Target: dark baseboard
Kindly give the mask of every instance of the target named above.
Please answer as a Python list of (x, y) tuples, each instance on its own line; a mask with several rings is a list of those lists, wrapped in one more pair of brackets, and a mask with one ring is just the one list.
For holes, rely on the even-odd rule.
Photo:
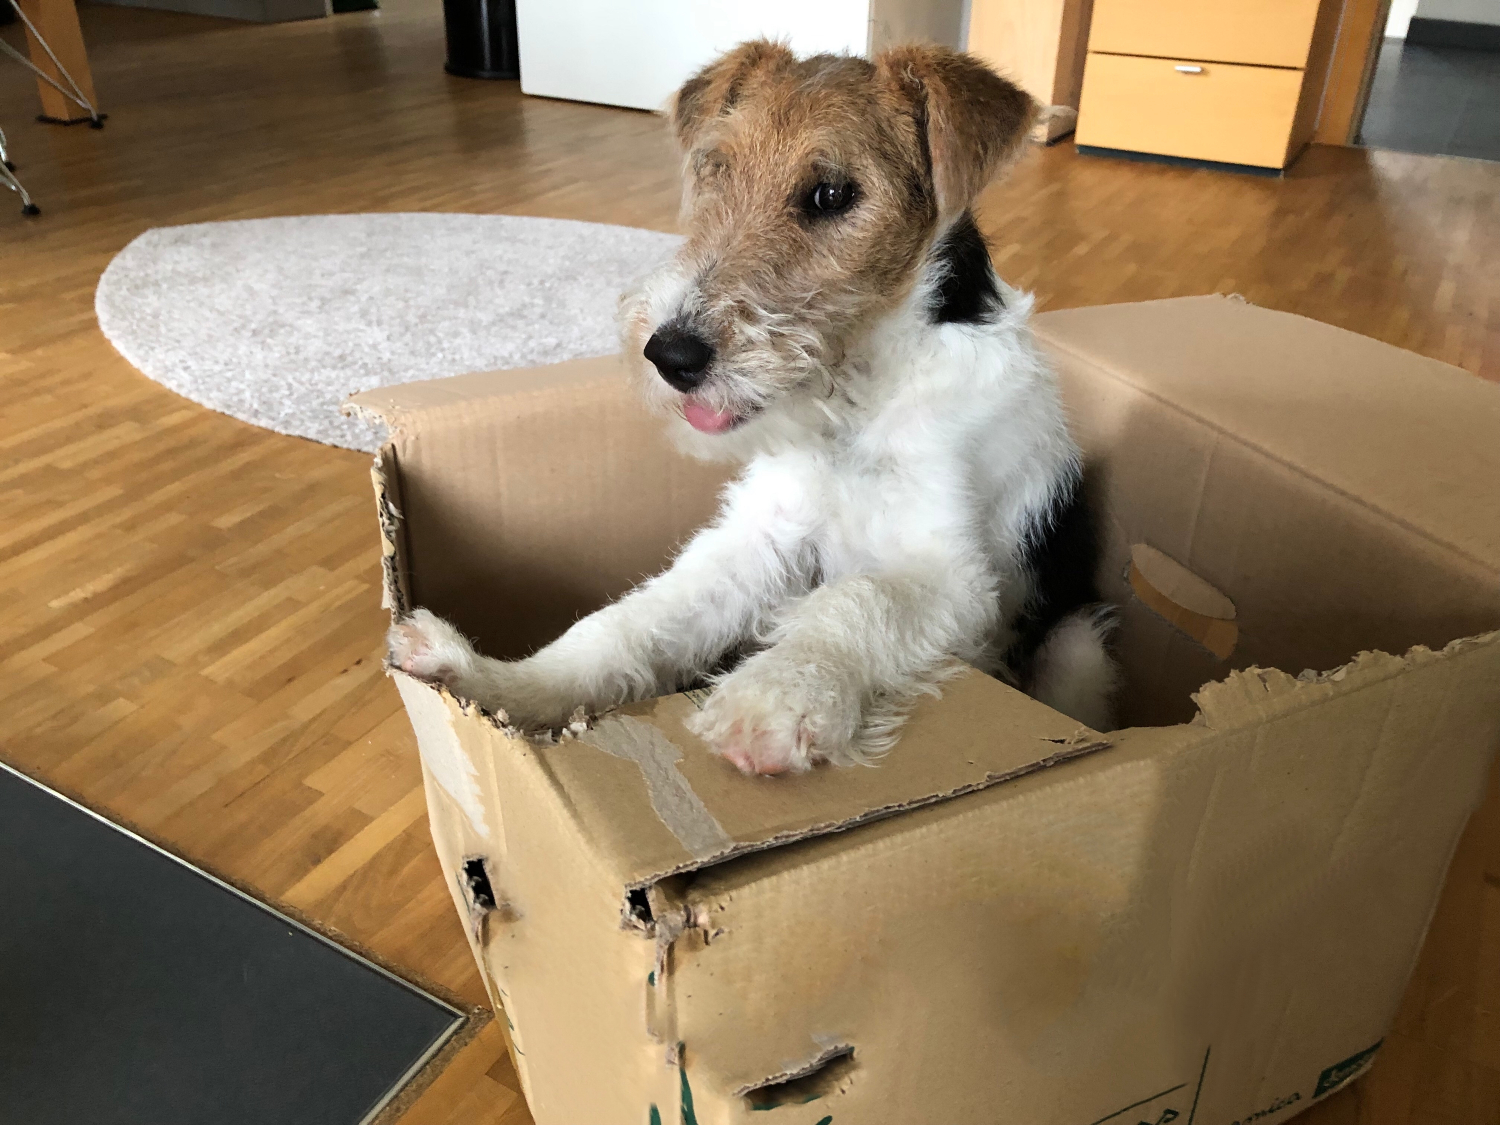
[(1500, 52), (1500, 25), (1419, 17), (1415, 17), (1411, 20), (1405, 42), (1410, 45), (1453, 47)]
[(1284, 173), (1283, 169), (1163, 155), (1086, 145), (1076, 145), (1077, 152), (1090, 156), (1115, 158), (1147, 163), (1154, 163), (1180, 167), (1216, 170), (1268, 177), (1281, 177)]
[(325, 0), (100, 0), (100, 2), (118, 6), (153, 9), (263, 23), (284, 22), (323, 17), (329, 14)]

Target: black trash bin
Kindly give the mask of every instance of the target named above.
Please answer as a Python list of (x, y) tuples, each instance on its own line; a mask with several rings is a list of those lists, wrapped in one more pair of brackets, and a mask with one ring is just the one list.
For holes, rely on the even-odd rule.
[(446, 72), (457, 76), (488, 79), (518, 79), (520, 74), (515, 0), (444, 0), (447, 52)]

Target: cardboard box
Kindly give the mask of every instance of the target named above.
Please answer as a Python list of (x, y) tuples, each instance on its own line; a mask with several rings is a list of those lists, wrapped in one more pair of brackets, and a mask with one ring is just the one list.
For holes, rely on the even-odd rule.
[[(994, 1125), (1273, 1124), (1366, 1070), (1394, 1016), (1460, 833), (1483, 791), (1500, 728), (1500, 390), (1466, 373), (1315, 322), (1216, 297), (1051, 312), (1035, 324), (1056, 362), (1107, 525), (1106, 594), (1121, 604), (1127, 730), (1094, 733), (976, 671), (920, 704), (900, 744), (879, 766), (765, 780), (742, 777), (683, 729), (693, 692), (625, 707), (560, 742), (528, 740), (463, 700), (398, 674), (423, 757), (434, 838), (491, 996), (509, 1017), (518, 1069), (538, 1125)], [(455, 620), (495, 656), (520, 656), (658, 567), (711, 509), (722, 471), (677, 458), (609, 358), (367, 392), (352, 407), (391, 424), (374, 469), (392, 611), (423, 604)]]

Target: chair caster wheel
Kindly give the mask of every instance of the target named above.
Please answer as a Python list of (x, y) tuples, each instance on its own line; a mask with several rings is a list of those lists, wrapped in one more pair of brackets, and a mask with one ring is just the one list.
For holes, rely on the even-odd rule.
[(30, 217), (35, 216), (40, 214), (40, 209), (35, 203), (23, 205), (22, 210), (23, 215)]

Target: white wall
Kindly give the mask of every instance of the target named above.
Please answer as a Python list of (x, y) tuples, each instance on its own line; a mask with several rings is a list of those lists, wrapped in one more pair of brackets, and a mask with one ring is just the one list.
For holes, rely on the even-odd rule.
[(784, 39), (800, 55), (824, 52), (861, 55), (899, 41), (930, 40), (956, 47), (961, 45), (965, 0), (517, 0), (522, 92), (530, 94), (645, 109), (658, 109), (685, 78), (723, 51), (744, 40), (761, 36)]
[(1392, 0), (1384, 35), (1388, 38), (1404, 39), (1407, 34), (1411, 18), (1416, 14), (1419, 0)]
[(1416, 14), (1419, 18), (1500, 25), (1500, 0), (1420, 0)]
[(756, 37), (785, 38), (798, 53), (864, 53), (870, 34), (870, 0), (763, 0), (756, 2), (681, 0), (517, 0), (522, 92), (529, 94), (656, 110), (687, 77), (720, 53), (742, 41)]

